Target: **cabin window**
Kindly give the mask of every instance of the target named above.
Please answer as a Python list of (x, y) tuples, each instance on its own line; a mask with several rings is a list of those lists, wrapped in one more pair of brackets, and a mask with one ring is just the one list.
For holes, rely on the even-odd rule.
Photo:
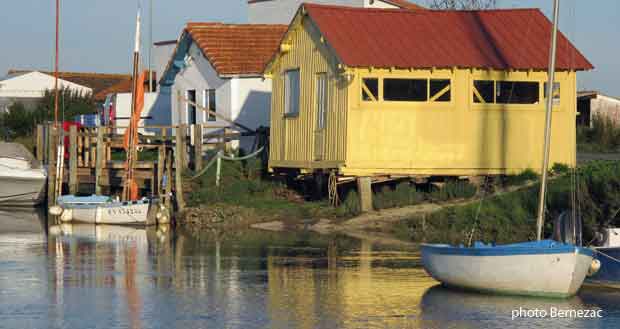
[(317, 129), (321, 130), (325, 128), (325, 124), (328, 105), (327, 81), (327, 77), (325, 73), (320, 73), (317, 75), (316, 86), (316, 91), (317, 113)]
[[(204, 102), (203, 106), (210, 111), (217, 112), (216, 107), (216, 94), (215, 89), (206, 89), (204, 92)], [(216, 117), (215, 114), (209, 112), (205, 112), (206, 117), (208, 122), (209, 121), (216, 121)]]
[[(186, 106), (187, 114), (187, 124), (191, 125), (196, 124), (197, 120), (197, 110), (195, 105), (196, 103), (196, 90), (187, 90), (186, 95), (188, 102), (186, 102), (187, 108)], [(192, 103), (194, 104), (190, 104), (190, 102)]]
[[(554, 82), (553, 87), (553, 104), (556, 105), (560, 103), (561, 96), (560, 89), (560, 83), (558, 82)], [(544, 83), (544, 97), (546, 100), (547, 96), (547, 88), (548, 84), (546, 83)]]
[(435, 102), (451, 102), (451, 85), (449, 79), (431, 79), (429, 86), (429, 95), (430, 101)]
[(383, 86), (383, 99), (386, 101), (404, 101), (423, 102), (428, 100), (428, 79), (384, 79)]
[(285, 72), (285, 87), (284, 85), (285, 93), (285, 116), (298, 116), (299, 112), (300, 98), (300, 72), (298, 68), (293, 70), (289, 70)]
[(490, 80), (475, 80), (473, 88), (473, 99), (475, 103), (494, 103), (494, 81)]
[(537, 104), (539, 101), (539, 82), (506, 81), (496, 81), (496, 103), (503, 104)]
[(365, 101), (377, 101), (379, 98), (379, 86), (378, 79), (376, 78), (365, 78), (363, 79), (362, 80), (362, 99)]

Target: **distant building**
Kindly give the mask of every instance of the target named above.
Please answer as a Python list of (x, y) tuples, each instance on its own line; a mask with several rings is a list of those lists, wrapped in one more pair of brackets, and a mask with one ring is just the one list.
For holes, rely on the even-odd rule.
[(303, 3), (309, 3), (324, 4), (355, 7), (371, 8), (421, 10), (426, 8), (405, 0), (248, 0), (248, 15), (249, 23), (254, 24), (289, 24), (299, 7)]
[(579, 114), (577, 117), (577, 126), (587, 126), (591, 127), (593, 123), (593, 118), (599, 115), (610, 119), (617, 124), (620, 124), (620, 99), (615, 97), (607, 96), (596, 91), (581, 91), (577, 93), (577, 109)]
[(217, 116), (208, 114), (198, 108), (183, 101), (188, 99), (205, 108), (209, 108), (223, 117), (251, 128), (269, 125), (269, 118), (271, 95), (271, 82), (263, 78), (262, 71), (265, 64), (276, 52), (279, 43), (287, 28), (283, 25), (226, 24), (219, 23), (189, 23), (184, 30), (160, 80), (161, 93), (167, 92), (171, 94), (171, 116), (173, 124), (208, 124), (215, 132), (218, 128), (231, 126), (228, 122)]
[[(27, 109), (34, 109), (37, 105), (38, 101), (45, 95), (46, 90), (53, 90), (55, 85), (54, 74), (50, 72), (30, 70), (10, 70), (6, 76), (0, 80), (0, 111), (6, 111), (8, 107), (17, 102), (24, 104)], [(82, 73), (71, 72), (59, 72), (59, 88), (68, 88), (84, 94), (90, 94), (94, 96), (101, 91), (119, 82), (130, 78), (130, 75), (116, 74)], [(102, 102), (106, 99), (96, 99), (95, 101)]]

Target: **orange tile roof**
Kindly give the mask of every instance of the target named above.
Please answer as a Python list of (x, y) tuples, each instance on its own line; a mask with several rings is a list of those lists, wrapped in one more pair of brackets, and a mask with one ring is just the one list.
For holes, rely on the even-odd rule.
[[(128, 93), (132, 92), (133, 83), (132, 82), (133, 80), (130, 76), (129, 78), (121, 81), (101, 91), (94, 95), (94, 99), (97, 101), (105, 101), (106, 97), (110, 94), (123, 93)], [(157, 73), (153, 72), (153, 79), (154, 84), (157, 84), (156, 74)], [(148, 85), (148, 77), (145, 81), (145, 86)], [(148, 88), (145, 89), (148, 91)]]
[(188, 23), (185, 30), (202, 51), (205, 56), (220, 75), (251, 74), (261, 74), (266, 63), (276, 51), (282, 38), (288, 27), (284, 25), (244, 24), (202, 23)]
[[(59, 78), (83, 86), (87, 87), (92, 89), (95, 96), (95, 100), (97, 101), (96, 95), (106, 89), (127, 79), (131, 79), (131, 75), (125, 74), (114, 74), (96, 73), (74, 72), (59, 72)], [(54, 76), (54, 72), (31, 70), (13, 70), (15, 69), (7, 71), (9, 75), (13, 74), (28, 73), (36, 71), (53, 76)]]

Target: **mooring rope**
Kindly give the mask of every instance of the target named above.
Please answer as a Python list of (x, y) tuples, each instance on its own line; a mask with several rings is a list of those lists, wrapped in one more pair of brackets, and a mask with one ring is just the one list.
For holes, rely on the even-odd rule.
[(602, 252), (596, 249), (592, 249), (597, 253), (600, 254), (618, 263), (620, 263), (620, 260), (616, 258)]
[(259, 154), (264, 150), (264, 145), (256, 151), (248, 155), (241, 157), (233, 157), (225, 156), (222, 151), (218, 151), (214, 157), (210, 161), (202, 170), (190, 178), (190, 180), (194, 180), (205, 174), (210, 167), (217, 162), (218, 159), (221, 159), (231, 161), (243, 161), (255, 157)]

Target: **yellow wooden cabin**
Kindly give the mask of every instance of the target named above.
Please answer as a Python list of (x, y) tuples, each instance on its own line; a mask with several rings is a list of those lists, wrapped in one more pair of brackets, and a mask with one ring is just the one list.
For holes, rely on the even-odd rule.
[[(547, 71), (551, 23), (538, 9), (459, 11), (368, 9), (304, 4), (299, 9), (281, 43), (279, 51), (266, 66), (265, 75), (273, 80), (269, 165), (272, 170), (296, 169), (303, 173), (332, 170), (347, 176), (402, 175), (463, 176), (518, 173), (528, 168), (540, 171), (542, 161)], [(551, 163), (576, 164), (576, 72), (593, 68), (587, 60), (560, 32), (554, 98), (551, 152)]]

